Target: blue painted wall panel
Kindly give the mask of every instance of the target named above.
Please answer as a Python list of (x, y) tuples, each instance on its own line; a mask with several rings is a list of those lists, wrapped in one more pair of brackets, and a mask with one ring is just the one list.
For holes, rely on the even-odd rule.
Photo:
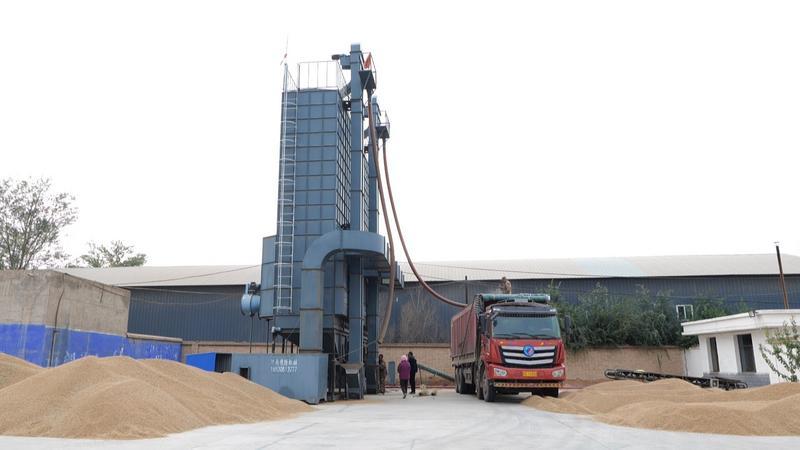
[(163, 359), (177, 361), (181, 360), (181, 343), (169, 343), (158, 341), (132, 339), (128, 339), (131, 345), (126, 348), (125, 354), (136, 359)]
[(52, 329), (46, 327), (40, 324), (0, 324), (0, 352), (5, 353), (20, 358), (39, 365), (45, 365), (48, 357), (52, 335)]
[[(55, 334), (53, 353), (53, 365), (59, 365), (89, 355), (104, 357), (109, 356), (128, 356), (139, 359), (155, 358), (179, 361), (181, 354), (181, 344), (177, 342), (169, 342), (141, 339), (133, 339), (123, 336), (66, 329), (58, 329)], [(40, 324), (0, 324), (0, 351), (26, 360), (46, 368), (50, 356), (51, 342), (53, 342), (53, 329)]]
[(195, 354), (187, 355), (186, 360), (186, 364), (195, 367), (199, 368), (203, 370), (212, 372), (215, 371), (216, 361), (216, 353), (201, 353)]

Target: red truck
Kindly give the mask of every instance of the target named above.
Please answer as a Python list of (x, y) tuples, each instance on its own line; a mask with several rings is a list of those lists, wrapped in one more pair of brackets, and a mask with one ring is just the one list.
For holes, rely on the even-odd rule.
[[(456, 392), (463, 394), (477, 393), (478, 398), (492, 403), (498, 394), (515, 394), (523, 392), (556, 397), (566, 377), (565, 358), (565, 348), (561, 336), (561, 329), (556, 309), (549, 304), (550, 298), (548, 294), (480, 294), (475, 297), (471, 306), (467, 307), (451, 319), (451, 357), (455, 372)], [(571, 323), (570, 317), (565, 317), (564, 326), (566, 334), (570, 333)]]

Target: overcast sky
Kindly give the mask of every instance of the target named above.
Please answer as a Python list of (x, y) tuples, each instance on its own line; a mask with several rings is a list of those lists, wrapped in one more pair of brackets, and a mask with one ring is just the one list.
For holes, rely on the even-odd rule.
[(0, 177), (51, 177), (57, 189), (74, 194), (80, 211), (77, 223), (66, 230), (64, 249), (78, 256), (90, 241), (125, 240), (148, 254), (150, 265), (254, 264), (260, 262), (260, 238), (275, 232), (281, 77), (280, 63), (288, 35), (290, 62), (325, 59), (357, 42), (373, 54), (379, 73), (377, 95), (391, 116), (390, 167), (398, 211), (415, 260), (448, 260), (773, 252), (772, 242), (780, 239), (785, 253), (800, 254), (799, 161), (800, 135), (800, 2), (675, 1), (481, 2), (485, 6), (441, 5), (437, 2), (216, 2), (190, 1), (0, 2)]

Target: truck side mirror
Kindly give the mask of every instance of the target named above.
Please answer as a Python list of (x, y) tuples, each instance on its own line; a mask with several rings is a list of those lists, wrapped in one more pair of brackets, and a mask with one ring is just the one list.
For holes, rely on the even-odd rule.
[(480, 315), (479, 318), (479, 325), (481, 333), (486, 331), (486, 316), (484, 315)]
[(564, 317), (565, 328), (565, 332), (567, 336), (572, 334), (572, 321), (571, 316), (568, 315)]

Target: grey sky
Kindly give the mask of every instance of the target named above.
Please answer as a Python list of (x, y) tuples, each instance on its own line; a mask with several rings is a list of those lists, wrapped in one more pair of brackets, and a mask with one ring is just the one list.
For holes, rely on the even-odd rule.
[(80, 255), (87, 241), (126, 240), (150, 255), (150, 264), (246, 264), (260, 261), (260, 237), (274, 233), (279, 122), (280, 62), (288, 34), (290, 61), (326, 59), (357, 41), (374, 56), (379, 73), (378, 95), (391, 116), (393, 136), (389, 144), (392, 181), (405, 233), (416, 260), (432, 260), (771, 252), (773, 240), (781, 240), (786, 253), (800, 254), (800, 212), (796, 202), (800, 112), (800, 6), (795, 2), (678, 1), (666, 2), (483, 2), (481, 6), (419, 2), (138, 2), (2, 2), (0, 10), (0, 177), (50, 176), (58, 188), (75, 194), (81, 215), (64, 240), (66, 250)]

